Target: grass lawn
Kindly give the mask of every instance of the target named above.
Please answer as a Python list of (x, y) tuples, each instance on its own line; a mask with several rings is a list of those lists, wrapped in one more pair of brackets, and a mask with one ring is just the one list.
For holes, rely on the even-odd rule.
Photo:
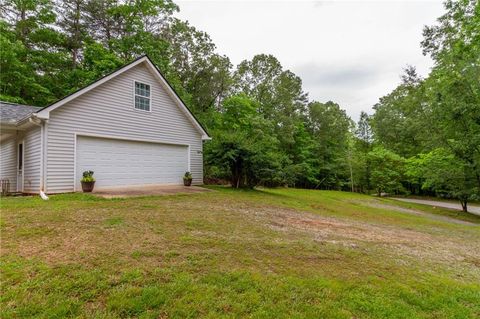
[(77, 194), (51, 196), (49, 201), (29, 197), (5, 198), (1, 200), (1, 318), (60, 318), (69, 317), (92, 318), (337, 318), (480, 318), (480, 217), (454, 213), (450, 211), (349, 193), (288, 189), (269, 189), (254, 191), (236, 191), (215, 186), (214, 191), (196, 194), (118, 199), (101, 199), (91, 195)]

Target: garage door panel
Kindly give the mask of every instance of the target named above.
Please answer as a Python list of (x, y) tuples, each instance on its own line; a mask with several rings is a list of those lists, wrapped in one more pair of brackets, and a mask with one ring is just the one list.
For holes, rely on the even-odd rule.
[(181, 184), (183, 175), (188, 169), (188, 146), (140, 142), (79, 136), (77, 139), (76, 162), (77, 188), (80, 189), (80, 181), (83, 171), (88, 170), (95, 171), (96, 187), (104, 187), (130, 185), (159, 184)]

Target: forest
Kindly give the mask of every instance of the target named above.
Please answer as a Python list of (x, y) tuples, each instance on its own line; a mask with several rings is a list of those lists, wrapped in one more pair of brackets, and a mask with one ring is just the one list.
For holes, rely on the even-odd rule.
[[(205, 183), (230, 183), (233, 187), (280, 186), (303, 188), (341, 190), (368, 193), (410, 194), (436, 196), (458, 199), (466, 212), (468, 202), (480, 199), (480, 3), (476, 0), (446, 0), (445, 12), (434, 25), (425, 27), (419, 49), (433, 60), (434, 66), (426, 77), (419, 76), (414, 66), (406, 66), (398, 86), (379, 99), (370, 115), (363, 111), (356, 124), (335, 101), (312, 101), (302, 87), (302, 79), (281, 65), (281, 61), (269, 54), (259, 54), (234, 66), (227, 56), (220, 54), (209, 35), (174, 16), (180, 8), (171, 0), (5, 0), (1, 2), (0, 39), (0, 100), (38, 106), (46, 106), (144, 54), (149, 56), (186, 104), (208, 131), (213, 139), (204, 145)], [(367, 111), (373, 106), (365, 105)]]

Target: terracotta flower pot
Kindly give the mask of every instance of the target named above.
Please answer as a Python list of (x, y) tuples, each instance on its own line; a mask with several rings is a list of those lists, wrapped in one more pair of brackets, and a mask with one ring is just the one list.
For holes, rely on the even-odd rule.
[(82, 180), (81, 184), (83, 192), (92, 192), (94, 188), (95, 182), (96, 181), (88, 182), (83, 182)]
[(192, 180), (193, 179), (183, 179), (184, 183), (184, 186), (191, 186)]

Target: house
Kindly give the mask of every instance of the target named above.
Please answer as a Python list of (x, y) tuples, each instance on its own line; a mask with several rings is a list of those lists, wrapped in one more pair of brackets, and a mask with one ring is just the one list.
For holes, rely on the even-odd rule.
[(189, 170), (193, 176), (193, 184), (201, 184), (203, 180), (202, 142), (211, 138), (147, 56), (142, 56), (129, 64), (62, 99), (44, 108), (0, 102), (0, 179), (9, 181), (9, 192), (38, 193), (58, 193), (81, 191), (80, 181), (83, 171), (90, 170), (95, 172), (96, 188), (152, 184), (181, 184), (184, 173)]

